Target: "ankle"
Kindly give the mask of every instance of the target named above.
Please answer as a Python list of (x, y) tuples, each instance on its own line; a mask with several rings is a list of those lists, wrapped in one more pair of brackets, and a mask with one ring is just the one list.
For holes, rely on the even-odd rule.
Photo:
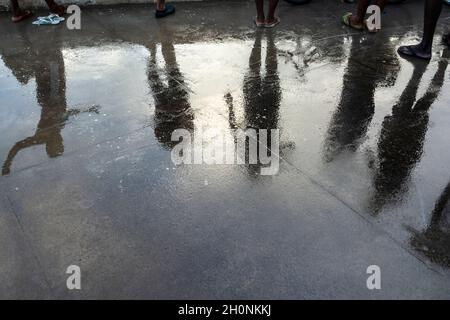
[(418, 46), (422, 52), (427, 53), (431, 53), (432, 51), (432, 43), (430, 43), (422, 41)]
[(359, 17), (355, 15), (351, 15), (349, 19), (351, 24), (354, 25), (359, 25), (363, 24), (363, 19), (362, 19)]

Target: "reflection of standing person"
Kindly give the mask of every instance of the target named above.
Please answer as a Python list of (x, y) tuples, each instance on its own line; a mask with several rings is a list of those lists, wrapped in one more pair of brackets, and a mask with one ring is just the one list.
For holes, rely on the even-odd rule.
[(272, 32), (267, 32), (267, 44), (265, 64), (265, 72), (263, 77), (261, 68), (262, 64), (261, 55), (261, 35), (258, 31), (249, 61), (249, 70), (244, 79), (243, 91), (245, 100), (244, 105), (245, 117), (248, 127), (263, 129), (277, 129), (279, 117), (279, 110), (281, 99), (281, 94), (280, 81), (278, 73), (278, 60), (277, 51)]
[[(262, 32), (257, 32), (254, 44), (249, 59), (249, 68), (247, 73), (244, 78), (243, 88), (244, 102), (244, 124), (240, 124), (236, 123), (233, 101), (233, 98), (229, 92), (225, 97), (229, 110), (229, 118), (230, 126), (233, 130), (237, 128), (246, 129), (250, 128), (257, 129), (265, 129), (269, 132), (268, 137), (269, 145), (271, 140), (270, 129), (278, 129), (279, 111), (281, 100), (281, 94), (280, 81), (278, 71), (278, 51), (275, 44), (273, 32), (267, 32), (267, 44), (265, 64), (265, 72), (262, 76), (262, 54), (261, 50), (262, 46)], [(266, 146), (270, 149), (270, 145)]]
[[(394, 54), (394, 46), (380, 34), (369, 58), (365, 52), (361, 53), (357, 39), (353, 39), (347, 66), (344, 74), (342, 91), (338, 106), (331, 119), (327, 132), (324, 144), (324, 155), (325, 161), (332, 161), (338, 154), (344, 150), (356, 150), (366, 135), (375, 111), (375, 102), (374, 98), (377, 87), (383, 82), (388, 83), (393, 83), (397, 75), (399, 68), (398, 61)], [(361, 64), (362, 59), (370, 59), (374, 59), (373, 63), (369, 64)], [(376, 59), (386, 59), (386, 57), (391, 60), (386, 60), (381, 63), (377, 63)], [(375, 70), (369, 65), (375, 65), (379, 67)]]
[(450, 183), (449, 183), (436, 203), (436, 204), (431, 216), (431, 220), (429, 225), (425, 231), (421, 232), (411, 229), (413, 236), (411, 240), (411, 244), (416, 251), (420, 252), (430, 259), (431, 261), (439, 264), (445, 267), (450, 267)]
[[(19, 5), (18, 0), (10, 0), (12, 11), (12, 16), (11, 20), (14, 22), (19, 22), (24, 20), (32, 16), (33, 15), (31, 11), (27, 10), (22, 10)], [(63, 6), (57, 4), (52, 0), (45, 0), (51, 13), (56, 14), (62, 16), (66, 14), (66, 8)]]
[[(424, 20), (423, 35), (421, 42), (417, 45), (402, 46), (397, 50), (400, 54), (428, 60), (431, 59), (432, 53), (433, 39), (438, 19), (441, 13), (443, 4), (443, 0), (426, 0), (424, 16)], [(444, 43), (450, 47), (450, 38), (447, 34), (444, 38)]]
[[(244, 109), (245, 123), (244, 127), (248, 128), (263, 129), (277, 129), (279, 117), (279, 110), (281, 99), (281, 94), (280, 81), (278, 73), (277, 49), (274, 42), (273, 35), (271, 32), (267, 35), (267, 46), (264, 77), (262, 74), (261, 47), (262, 37), (262, 33), (257, 31), (255, 42), (250, 55), (249, 64), (249, 69), (244, 78), (243, 90), (244, 98)], [(226, 98), (229, 107), (231, 118), (230, 126), (233, 128), (239, 126), (234, 122), (234, 109), (232, 95), (227, 93)]]
[(426, 64), (418, 63), (414, 64), (414, 71), (412, 77), (400, 98), (398, 103), (393, 107), (392, 114), (386, 117), (383, 122), (378, 145), (378, 153), (379, 165), (374, 178), (375, 189), (374, 206), (376, 213), (387, 201), (397, 199), (405, 190), (405, 184), (412, 170), (416, 164), (422, 157), (424, 141), (429, 121), (428, 111), (437, 98), (444, 81), (445, 72), (448, 64), (447, 60), (441, 60), (438, 65), (438, 69), (423, 97), (415, 102), (416, 95), (423, 75), (426, 69)]
[[(34, 135), (26, 138), (16, 143), (9, 152), (2, 168), (2, 175), (9, 174), (12, 163), (19, 151), (37, 145), (45, 145), (47, 155), (52, 158), (62, 155), (64, 151), (63, 138), (61, 132), (69, 116), (82, 112), (76, 109), (71, 110), (67, 110), (65, 93), (66, 89), (64, 61), (60, 47), (57, 42), (53, 41), (51, 46), (47, 46), (43, 44), (34, 45), (24, 36), (25, 43), (30, 45), (31, 50), (27, 50), (29, 57), (24, 60), (29, 64), (26, 68), (31, 74), (24, 75), (21, 72), (23, 60), (19, 65), (15, 64), (17, 57), (10, 57), (3, 55), (3, 59), (5, 63), (12, 71), (14, 75), (19, 75), (18, 81), (24, 81), (23, 77), (29, 78), (34, 75), (36, 79), (36, 94), (38, 102), (41, 107), (41, 116)], [(95, 107), (85, 111), (92, 112), (96, 112)]]
[(65, 95), (65, 83), (64, 64), (61, 53), (59, 50), (51, 55), (47, 54), (43, 57), (37, 56), (37, 63), (35, 66), (36, 85), (37, 83), (36, 92), (38, 103), (42, 106), (40, 120), (34, 135), (17, 142), (9, 152), (6, 160), (3, 166), (3, 175), (9, 173), (12, 162), (19, 151), (32, 146), (43, 144), (46, 146), (46, 150), (49, 157), (56, 157), (62, 154), (64, 150), (63, 139), (61, 135), (61, 131), (67, 118)]
[[(161, 41), (161, 50), (165, 64), (164, 69), (158, 68), (156, 57), (156, 45), (149, 47), (151, 58), (148, 67), (148, 78), (155, 102), (155, 135), (159, 142), (166, 148), (170, 149), (179, 142), (171, 142), (171, 133), (176, 129), (185, 129), (191, 131), (193, 130), (193, 117), (191, 110), (187, 85), (177, 63), (174, 46), (170, 37), (170, 31), (167, 31), (164, 38)], [(162, 78), (167, 78), (167, 85), (163, 82)]]

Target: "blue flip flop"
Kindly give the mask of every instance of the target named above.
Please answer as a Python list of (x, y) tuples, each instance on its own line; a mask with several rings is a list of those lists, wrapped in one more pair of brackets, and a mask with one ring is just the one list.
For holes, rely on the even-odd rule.
[(155, 10), (155, 17), (158, 18), (162, 18), (172, 14), (175, 13), (175, 7), (173, 5), (167, 4), (164, 10)]
[(57, 25), (64, 21), (66, 19), (55, 14), (51, 14), (51, 15), (43, 17), (38, 17), (37, 20), (32, 23), (32, 24), (37, 25)]

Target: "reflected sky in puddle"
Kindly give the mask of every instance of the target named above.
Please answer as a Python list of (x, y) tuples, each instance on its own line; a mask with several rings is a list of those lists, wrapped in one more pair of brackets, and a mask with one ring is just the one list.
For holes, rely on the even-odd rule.
[[(447, 268), (450, 264), (448, 246), (449, 237), (448, 188), (450, 151), (446, 149), (450, 113), (447, 107), (450, 101), (448, 78), (447, 60), (437, 58), (428, 66), (399, 59), (394, 50), (405, 39), (396, 36), (373, 39), (343, 37), (315, 42), (309, 37), (298, 38), (267, 32), (246, 40), (230, 39), (215, 42), (173, 43), (170, 38), (147, 46), (126, 43), (70, 48), (24, 46), (20, 55), (0, 51), (3, 60), (0, 64), (1, 129), (0, 157), (3, 163), (3, 174), (13, 176), (16, 171), (93, 146), (106, 143), (140, 130), (151, 129), (152, 135), (145, 131), (148, 147), (162, 157), (170, 157), (169, 151), (173, 146), (169, 138), (174, 129), (217, 128), (279, 128), (281, 132), (282, 156), (295, 168), (355, 210), (362, 213), (391, 233), (401, 242), (411, 244), (419, 252)], [(230, 173), (231, 168), (222, 168), (224, 175)]]

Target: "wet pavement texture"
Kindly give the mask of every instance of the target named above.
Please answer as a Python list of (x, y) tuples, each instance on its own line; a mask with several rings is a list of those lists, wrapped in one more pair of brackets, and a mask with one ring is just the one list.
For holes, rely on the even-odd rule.
[[(383, 31), (374, 35), (349, 30), (339, 24), (339, 15), (354, 8), (339, 1), (315, 0), (310, 5), (295, 7), (280, 2), (281, 24), (274, 30), (253, 29), (254, 2), (228, 1), (178, 4), (176, 16), (156, 21), (149, 6), (131, 6), (83, 9), (81, 31), (71, 31), (64, 27), (37, 27), (27, 23), (12, 25), (7, 14), (0, 14), (0, 158), (3, 166), (0, 181), (0, 298), (166, 298), (170, 299), (321, 298), (450, 298), (450, 151), (447, 145), (450, 128), (448, 51), (438, 41), (450, 21), (450, 10), (445, 7), (436, 36), (433, 60), (429, 63), (401, 59), (396, 53), (397, 46), (416, 41), (421, 34), (422, 1), (409, 1), (402, 5), (388, 7), (383, 17)], [(261, 176), (259, 165), (174, 165), (171, 160), (171, 134), (174, 129), (278, 128), (281, 132), (280, 169), (276, 176)], [(79, 264), (82, 271), (82, 291), (66, 289), (66, 267)], [(382, 273), (382, 290), (367, 290), (367, 266), (379, 265)]]

